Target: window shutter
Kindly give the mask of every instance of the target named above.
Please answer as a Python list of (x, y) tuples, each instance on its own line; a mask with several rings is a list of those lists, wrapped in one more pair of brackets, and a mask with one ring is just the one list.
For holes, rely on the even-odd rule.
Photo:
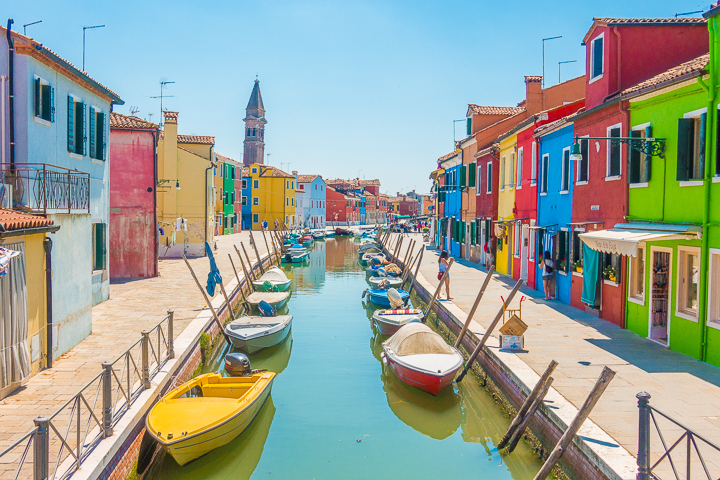
[[(643, 183), (649, 182), (651, 178), (651, 173), (652, 157), (649, 155), (645, 155), (643, 165), (641, 165), (641, 174), (640, 172), (641, 177), (640, 181)], [(648, 126), (645, 130), (646, 134), (646, 138), (652, 138), (652, 127)]]
[(476, 164), (473, 162), (468, 165), (468, 186), (471, 187), (476, 187)]
[(475, 242), (476, 236), (476, 224), (475, 222), (471, 222), (470, 225), (471, 237), (468, 242), (469, 243), (477, 243)]
[[(629, 148), (630, 152), (628, 163), (628, 183), (632, 184), (640, 182), (641, 171), (641, 167), (640, 163), (641, 159), (641, 152), (633, 147), (637, 146), (634, 140)], [(641, 132), (637, 130), (630, 130), (630, 137), (635, 138), (641, 138)]]
[(34, 81), (34, 87), (35, 107), (35, 111), (34, 115), (38, 117), (41, 116), (41, 86), (40, 79), (36, 78)]
[(89, 129), (90, 145), (90, 158), (97, 158), (96, 149), (97, 138), (96, 133), (96, 120), (94, 112), (92, 108), (93, 107), (89, 107), (90, 115)]
[(472, 133), (472, 118), (470, 117), (469, 116), (466, 120), (466, 132), (467, 136), (470, 136)]
[(67, 148), (69, 152), (74, 152), (75, 148), (74, 127), (74, 100), (72, 96), (68, 96), (68, 102), (67, 125), (67, 139), (68, 143)]
[(81, 103), (82, 119), (81, 127), (82, 135), (82, 155), (87, 155), (87, 134), (86, 130), (87, 120), (87, 111), (85, 107), (85, 103)]
[(593, 45), (594, 49), (593, 54), (593, 78), (602, 74), (603, 72), (603, 45), (604, 39), (601, 37), (593, 41)]
[(581, 138), (580, 142), (582, 159), (580, 166), (580, 173), (578, 181), (588, 181), (588, 173), (589, 151), (589, 142), (587, 139), (583, 140)]
[(466, 170), (466, 166), (462, 165), (464, 166), (460, 166), (459, 171), (460, 171), (459, 186), (461, 187), (465, 187), (466, 185), (466, 175), (467, 171)]
[(95, 226), (96, 233), (95, 237), (96, 243), (95, 247), (96, 257), (96, 264), (95, 266), (97, 270), (105, 270), (106, 254), (105, 244), (106, 228), (106, 224), (102, 223), (97, 223), (93, 226)]
[(108, 136), (107, 133), (107, 129), (108, 125), (105, 121), (105, 113), (100, 112), (98, 116), (98, 123), (100, 126), (100, 134), (101, 136), (98, 143), (100, 149), (100, 153), (99, 157), (102, 161), (107, 159), (107, 140)]
[(49, 87), (50, 97), (50, 120), (53, 124), (55, 121), (55, 102), (54, 93), (54, 89), (51, 85), (51, 87)]
[(678, 141), (677, 164), (677, 173), (676, 177), (678, 181), (685, 181), (689, 179), (690, 175), (692, 139), (692, 133), (694, 120), (689, 118), (680, 118), (678, 121)]
[(705, 176), (705, 170), (704, 166), (705, 162), (705, 153), (706, 131), (706, 126), (707, 114), (703, 113), (701, 116), (700, 125), (700, 140), (699, 151), (699, 169), (700, 175), (699, 179), (703, 179)]

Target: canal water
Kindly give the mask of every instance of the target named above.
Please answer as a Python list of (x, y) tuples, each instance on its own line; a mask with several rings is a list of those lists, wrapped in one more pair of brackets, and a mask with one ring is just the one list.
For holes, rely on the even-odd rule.
[[(264, 368), (277, 373), (270, 398), (250, 427), (234, 441), (182, 467), (166, 454), (155, 478), (165, 480), (190, 479), (341, 479), (468, 478), (493, 480), (510, 479), (532, 479), (542, 464), (522, 441), (512, 456), (502, 458), (495, 447), (510, 422), (473, 375), (435, 397), (401, 382), (380, 362), (381, 344), (385, 339), (370, 324), (372, 310), (363, 304), (362, 293), (367, 286), (364, 268), (357, 263), (357, 245), (351, 237), (314, 242), (308, 263), (282, 266), (293, 281), (293, 293), (285, 309), (294, 316), (291, 336), (283, 344), (250, 356), (252, 368)], [(222, 353), (205, 371), (222, 371)]]

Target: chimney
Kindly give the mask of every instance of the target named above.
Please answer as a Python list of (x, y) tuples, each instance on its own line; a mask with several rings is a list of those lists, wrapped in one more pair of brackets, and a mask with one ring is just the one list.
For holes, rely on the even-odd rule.
[(528, 115), (533, 115), (543, 110), (544, 109), (543, 102), (542, 80), (542, 76), (525, 76), (526, 90), (526, 99), (525, 104)]

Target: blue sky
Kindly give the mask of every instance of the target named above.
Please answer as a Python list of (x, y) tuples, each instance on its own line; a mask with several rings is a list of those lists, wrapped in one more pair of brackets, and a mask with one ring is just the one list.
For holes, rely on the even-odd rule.
[[(579, 60), (563, 66), (562, 80), (584, 74), (585, 48), (579, 44), (595, 17), (671, 17), (677, 13), (708, 9), (709, 3), (695, 0), (569, 1), (320, 1), (129, 1), (118, 2), (37, 0), (5, 4), (5, 13), (15, 19), (14, 29), (22, 32), (22, 25), (42, 19), (42, 23), (28, 27), (26, 32), (78, 66), (82, 65), (82, 26), (105, 24), (105, 28), (87, 31), (86, 68), (89, 74), (119, 94), (127, 103), (115, 110), (128, 114), (131, 106), (139, 108), (138, 116), (158, 122), (159, 110), (159, 83), (162, 79), (177, 82), (167, 87), (164, 108), (179, 111), (179, 133), (215, 135), (217, 152), (241, 161), (244, 111), (256, 74), (260, 80), (267, 116), (266, 147), (270, 164), (307, 174), (320, 174), (327, 178), (343, 177), (380, 178), (382, 192), (429, 191), (428, 176), (438, 157), (453, 149), (453, 120), (465, 118), (467, 104), (514, 105), (524, 98), (523, 76), (542, 74), (541, 38), (562, 35), (561, 39), (546, 43), (546, 86), (558, 83), (558, 61)], [(457, 139), (463, 137), (463, 123), (457, 123)]]

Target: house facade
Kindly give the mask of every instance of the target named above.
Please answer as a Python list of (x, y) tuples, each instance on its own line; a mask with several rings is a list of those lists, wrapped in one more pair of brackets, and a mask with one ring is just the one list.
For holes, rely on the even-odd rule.
[(248, 168), (251, 181), (252, 195), (251, 206), (253, 230), (261, 230), (263, 222), (267, 222), (269, 228), (292, 228), (296, 225), (295, 212), (295, 177), (273, 166), (258, 164), (251, 164)]
[(304, 224), (310, 228), (325, 228), (326, 222), (326, 183), (320, 175), (298, 175), (297, 180), (299, 188), (306, 192), (303, 205), (304, 217)]

